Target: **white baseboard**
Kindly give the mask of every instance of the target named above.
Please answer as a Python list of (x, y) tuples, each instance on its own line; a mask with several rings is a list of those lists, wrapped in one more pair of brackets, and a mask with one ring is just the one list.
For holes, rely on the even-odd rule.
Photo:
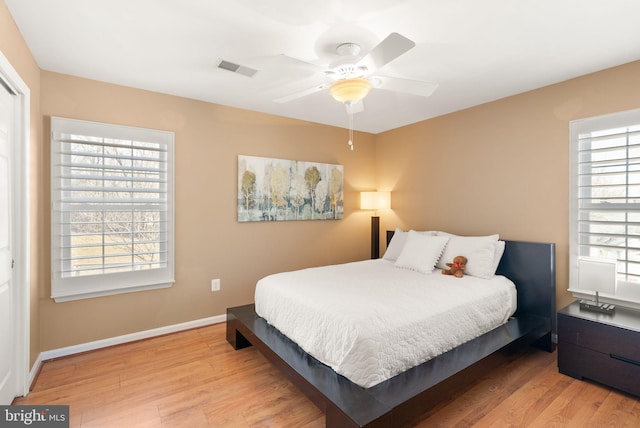
[(30, 372), (28, 385), (32, 385), (43, 362), (48, 360), (112, 346), (154, 337), (177, 332), (224, 322), (226, 321), (226, 314), (186, 322), (129, 334), (67, 347), (46, 351), (39, 354)]

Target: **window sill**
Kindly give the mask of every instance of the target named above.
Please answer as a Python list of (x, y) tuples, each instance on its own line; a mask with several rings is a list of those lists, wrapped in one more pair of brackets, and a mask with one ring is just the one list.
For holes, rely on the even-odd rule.
[[(599, 300), (602, 302), (635, 309), (640, 309), (640, 300), (628, 297), (615, 296), (599, 293)], [(594, 301), (595, 297), (595, 293), (590, 291), (575, 289), (570, 289), (567, 290), (577, 299), (582, 299)]]
[(165, 283), (148, 285), (124, 288), (120, 288), (108, 290), (102, 290), (76, 294), (52, 295), (51, 298), (57, 303), (79, 300), (113, 295), (127, 293), (151, 290), (158, 289), (169, 288), (173, 285), (174, 281)]

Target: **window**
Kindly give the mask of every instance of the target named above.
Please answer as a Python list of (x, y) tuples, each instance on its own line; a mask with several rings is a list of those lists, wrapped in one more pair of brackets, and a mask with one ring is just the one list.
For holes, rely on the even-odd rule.
[(111, 294), (172, 286), (173, 280), (173, 133), (168, 132), (52, 117), (51, 122), (52, 277), (52, 297), (57, 301), (72, 300)]
[(579, 257), (593, 257), (617, 260), (617, 289), (614, 299), (640, 302), (640, 109), (627, 112), (575, 121), (570, 125), (571, 151), (570, 267), (570, 291), (577, 291), (577, 261)]

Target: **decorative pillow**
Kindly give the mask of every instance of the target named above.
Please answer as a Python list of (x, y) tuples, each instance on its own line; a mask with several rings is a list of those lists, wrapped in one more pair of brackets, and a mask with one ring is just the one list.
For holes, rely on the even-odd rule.
[[(393, 236), (384, 254), (383, 259), (392, 261), (396, 261), (402, 250), (404, 246), (409, 232), (406, 232), (399, 228), (396, 228)], [(436, 231), (421, 231), (417, 233), (433, 236), (436, 235)]]
[(442, 253), (450, 238), (445, 236), (436, 236), (413, 231), (408, 232), (405, 244), (394, 265), (395, 267), (408, 269), (423, 273), (432, 273), (438, 259)]
[[(444, 232), (438, 232), (438, 236), (446, 236), (450, 238), (446, 248), (438, 262), (437, 267), (442, 269), (446, 269), (446, 263), (452, 261), (454, 257), (460, 255), (465, 256), (468, 260), (465, 271), (467, 275), (488, 279), (495, 275), (495, 271), (500, 259), (496, 260), (497, 254), (501, 257), (504, 250), (504, 242), (499, 244), (499, 235), (479, 236), (473, 236), (467, 237), (448, 234)], [(502, 251), (498, 250), (500, 246), (502, 246)]]

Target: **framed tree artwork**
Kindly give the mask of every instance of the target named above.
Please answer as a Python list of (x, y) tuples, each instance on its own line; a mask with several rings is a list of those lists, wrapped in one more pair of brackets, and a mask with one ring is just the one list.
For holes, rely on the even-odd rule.
[(343, 218), (344, 169), (342, 165), (238, 155), (238, 180), (237, 213), (239, 222), (304, 220), (334, 220)]

